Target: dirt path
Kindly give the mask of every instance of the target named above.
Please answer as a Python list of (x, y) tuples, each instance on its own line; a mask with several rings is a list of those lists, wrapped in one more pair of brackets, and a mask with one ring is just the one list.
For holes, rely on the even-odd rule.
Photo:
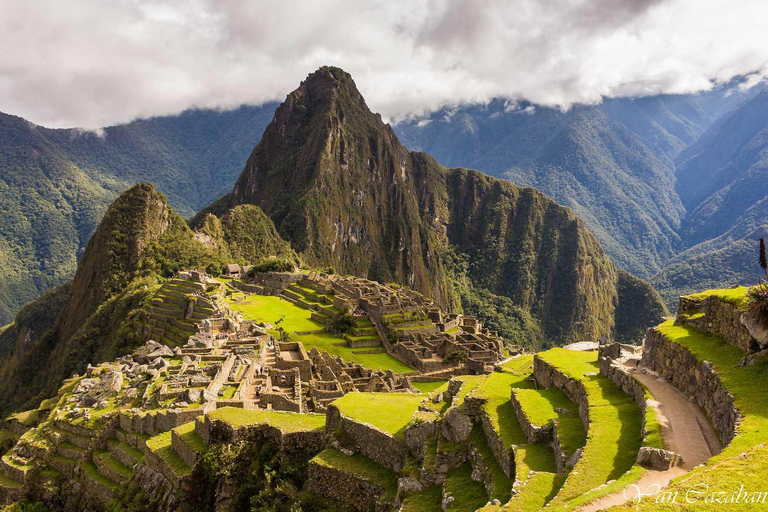
[(668, 485), (671, 479), (686, 473), (712, 456), (720, 452), (721, 446), (716, 434), (706, 415), (695, 402), (690, 402), (687, 397), (674, 386), (649, 370), (634, 367), (635, 360), (630, 360), (624, 363), (629, 372), (634, 374), (648, 389), (654, 400), (651, 404), (656, 408), (658, 420), (661, 424), (662, 434), (666, 447), (682, 456), (683, 462), (681, 466), (664, 471), (647, 470), (644, 476), (634, 486), (600, 499), (580, 509), (585, 512), (591, 512), (622, 504), (636, 496), (638, 489), (645, 494), (653, 492)]

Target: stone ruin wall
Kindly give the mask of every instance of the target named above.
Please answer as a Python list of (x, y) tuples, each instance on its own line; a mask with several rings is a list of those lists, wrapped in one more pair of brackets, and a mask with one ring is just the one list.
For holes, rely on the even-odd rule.
[(356, 510), (386, 510), (380, 506), (376, 506), (380, 499), (387, 491), (382, 487), (364, 479), (312, 461), (308, 468), (308, 481), (307, 488), (310, 493), (317, 496), (325, 496), (346, 504), (352, 505)]
[[(675, 323), (690, 326), (713, 335), (723, 336), (728, 343), (735, 346), (748, 353), (760, 350), (760, 345), (743, 323), (745, 311), (732, 304), (726, 302), (715, 296), (699, 299), (684, 296), (679, 299), (678, 313)], [(705, 315), (696, 317), (692, 315), (703, 312)]]
[(685, 394), (694, 398), (699, 405), (705, 410), (724, 446), (734, 438), (739, 420), (739, 412), (735, 407), (732, 395), (725, 388), (711, 362), (698, 360), (684, 347), (669, 340), (655, 329), (649, 329), (646, 334), (644, 344), (645, 348), (641, 363), (672, 383)]
[(327, 412), (326, 431), (331, 435), (335, 434), (343, 440), (357, 448), (362, 454), (383, 466), (399, 473), (404, 463), (407, 449), (405, 443), (386, 433), (372, 426), (357, 422), (344, 416), (335, 405), (329, 405)]
[(589, 408), (586, 390), (581, 382), (575, 379), (569, 377), (559, 370), (537, 356), (534, 356), (534, 370), (533, 374), (536, 381), (541, 386), (546, 388), (555, 387), (561, 390), (572, 401), (578, 405), (580, 418), (586, 431), (589, 431)]

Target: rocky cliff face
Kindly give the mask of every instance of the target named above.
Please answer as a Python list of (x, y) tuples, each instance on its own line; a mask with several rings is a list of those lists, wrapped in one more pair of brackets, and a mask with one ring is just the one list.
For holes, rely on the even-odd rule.
[[(546, 338), (560, 342), (611, 336), (616, 326), (618, 272), (597, 241), (572, 212), (532, 189), (526, 189), (464, 169), (446, 169), (425, 154), (408, 152), (381, 118), (369, 110), (350, 76), (340, 69), (324, 67), (311, 75), (280, 106), (231, 193), (207, 209), (220, 215), (239, 204), (257, 204), (273, 220), (278, 230), (310, 266), (333, 266), (341, 272), (407, 284), (445, 305), (459, 304), (457, 293), (443, 258), (448, 251), (469, 257), (468, 273), (472, 287), (507, 297), (538, 320)], [(650, 292), (648, 306), (656, 307), (656, 297)], [(193, 224), (202, 222), (204, 211)]]

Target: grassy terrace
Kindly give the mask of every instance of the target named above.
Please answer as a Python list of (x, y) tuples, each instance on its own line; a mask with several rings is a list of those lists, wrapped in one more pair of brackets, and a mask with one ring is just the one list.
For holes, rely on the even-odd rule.
[[(578, 414), (578, 406), (564, 395), (562, 391), (556, 388), (544, 389), (523, 389), (514, 389), (516, 397), (528, 419), (536, 426), (543, 426), (553, 421), (557, 421), (558, 431), (558, 437), (562, 448), (568, 458), (579, 448), (584, 446), (586, 441), (586, 432)], [(555, 409), (564, 409), (570, 411), (567, 413), (560, 413)]]
[(438, 380), (440, 381), (420, 382), (412, 382), (412, 385), (417, 389), (423, 393), (430, 393), (444, 386), (447, 380)]
[(512, 482), (506, 475), (496, 459), (488, 443), (484, 432), (480, 424), (475, 424), (471, 433), (469, 441), (470, 445), (474, 447), (485, 462), (493, 478), (494, 487), (491, 493), (490, 499), (497, 499), (502, 503), (506, 503), (511, 497)]
[(147, 448), (155, 454), (162, 458), (171, 469), (179, 478), (190, 474), (192, 470), (176, 452), (172, 449), (172, 435), (171, 430), (151, 438), (146, 442)]
[(587, 441), (580, 459), (567, 478), (560, 491), (550, 504), (553, 509), (570, 509), (580, 505), (583, 494), (609, 481), (618, 479), (633, 467), (641, 442), (641, 420), (638, 408), (633, 399), (625, 394), (608, 379), (598, 375), (597, 352), (576, 352), (557, 348), (538, 354), (538, 356), (570, 377), (581, 381), (586, 389), (589, 404), (590, 428), (587, 434)]
[(442, 485), (433, 485), (418, 493), (408, 496), (403, 502), (401, 512), (427, 512), (441, 510), (442, 502)]
[(298, 432), (325, 428), (325, 414), (305, 414), (277, 411), (258, 410), (256, 409), (250, 410), (228, 407), (208, 412), (207, 417), (211, 420), (217, 420), (225, 422), (235, 428), (266, 424), (280, 429), (285, 432)]
[(377, 464), (373, 461), (361, 455), (348, 456), (330, 448), (324, 450), (313, 458), (312, 462), (357, 476), (368, 481), (379, 485), (385, 489), (385, 493), (381, 498), (385, 501), (393, 501), (397, 492), (397, 485), (398, 475), (394, 472)]
[[(686, 348), (700, 361), (710, 361), (728, 391), (733, 395), (735, 404), (742, 417), (737, 429), (737, 435), (722, 452), (688, 474), (673, 481), (667, 491), (677, 491), (684, 497), (685, 490), (694, 485), (706, 484), (711, 492), (737, 492), (742, 484), (745, 492), (765, 491), (765, 476), (768, 471), (768, 448), (764, 445), (768, 440), (768, 395), (765, 391), (765, 384), (768, 380), (768, 360), (760, 357), (753, 366), (737, 367), (744, 353), (718, 336), (713, 336), (687, 326), (676, 325), (670, 320), (657, 327), (657, 331), (670, 340)], [(657, 509), (673, 509), (673, 505), (663, 505), (649, 502), (642, 508)], [(728, 505), (729, 509), (754, 509), (755, 505), (743, 503)]]
[[(555, 478), (556, 466), (553, 450), (548, 446), (541, 444), (527, 444), (527, 440), (510, 400), (511, 389), (533, 389), (533, 384), (527, 380), (532, 368), (533, 356), (521, 356), (506, 363), (504, 372), (494, 372), (477, 385), (475, 396), (486, 400), (484, 410), (488, 417), (493, 428), (497, 433), (505, 446), (515, 446), (515, 472), (518, 480), (526, 483), (521, 490), (510, 502), (510, 508), (514, 510), (539, 510), (546, 502), (542, 497), (547, 497), (557, 491), (560, 480)], [(536, 504), (529, 509), (519, 508), (518, 504), (525, 502), (529, 499)], [(530, 471), (538, 472), (529, 479)], [(551, 487), (547, 488), (547, 481)]]
[(738, 286), (738, 287), (726, 289), (713, 289), (690, 295), (688, 296), (695, 299), (704, 299), (708, 297), (716, 297), (724, 302), (732, 304), (740, 308), (744, 308), (748, 306), (749, 299), (747, 295), (748, 287), (742, 286)]
[(195, 421), (190, 422), (175, 428), (173, 430), (182, 440), (186, 445), (196, 452), (201, 453), (205, 453), (209, 448), (202, 439), (195, 431)]
[(349, 393), (333, 402), (343, 415), (353, 420), (373, 426), (396, 437), (401, 438), (407, 425), (411, 420), (423, 398), (422, 396), (405, 393)]
[(471, 479), (473, 469), (469, 463), (465, 464), (453, 470), (447, 475), (444, 487), (446, 493), (454, 497), (454, 501), (448, 508), (449, 511), (463, 512), (472, 512), (482, 507), (487, 503), (488, 499), (484, 485)]
[(311, 311), (295, 305), (281, 298), (274, 296), (247, 295), (240, 293), (231, 295), (230, 300), (231, 309), (242, 313), (244, 317), (260, 322), (267, 322), (275, 325), (280, 318), (284, 318), (281, 326), (291, 333), (294, 338), (303, 342), (307, 351), (316, 346), (320, 351), (326, 351), (335, 356), (340, 356), (348, 361), (355, 362), (370, 369), (379, 370), (385, 370), (390, 369), (397, 373), (407, 373), (415, 370), (385, 352), (369, 354), (361, 353), (350, 348), (345, 340), (325, 332), (317, 332), (309, 334), (295, 334), (299, 332), (319, 331), (326, 327), (310, 318)]
[(92, 461), (85, 461), (81, 466), (81, 467), (85, 474), (89, 479), (98, 483), (103, 486), (108, 488), (112, 490), (116, 490), (120, 487), (116, 483), (109, 479), (101, 475), (95, 465)]

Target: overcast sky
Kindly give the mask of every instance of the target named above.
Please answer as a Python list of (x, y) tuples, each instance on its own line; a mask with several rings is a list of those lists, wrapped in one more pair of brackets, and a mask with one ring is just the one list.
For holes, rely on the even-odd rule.
[(764, 0), (381, 0), (308, 0), (301, 2), (285, 0), (0, 0), (0, 111), (20, 115), (42, 126), (95, 128), (147, 116), (172, 114), (194, 106), (230, 108), (245, 103), (281, 100), (309, 73), (323, 64), (338, 65), (352, 74), (371, 108), (390, 119), (422, 113), (444, 105), (486, 101), (494, 96), (528, 100), (542, 105), (566, 107), (575, 103), (595, 103), (603, 97), (695, 92), (744, 74), (754, 81), (768, 74), (768, 1)]

